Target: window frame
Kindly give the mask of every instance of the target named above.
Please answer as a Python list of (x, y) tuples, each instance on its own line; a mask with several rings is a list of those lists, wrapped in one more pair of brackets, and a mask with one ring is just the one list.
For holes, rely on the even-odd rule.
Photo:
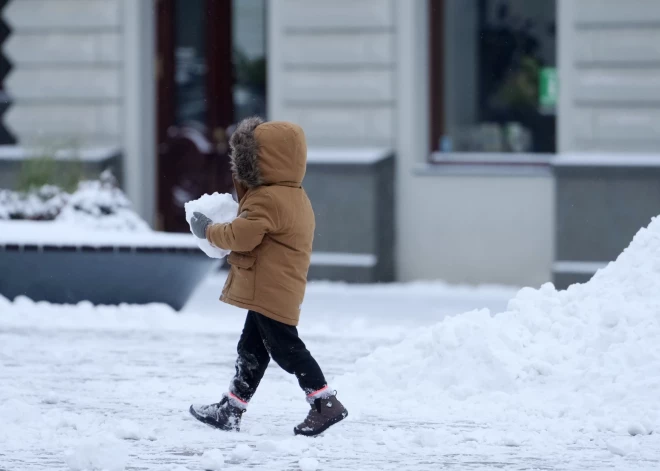
[[(438, 145), (445, 131), (446, 126), (445, 113), (445, 50), (446, 46), (445, 35), (445, 0), (427, 0), (428, 22), (428, 85), (427, 90), (429, 94), (428, 125), (429, 137), (426, 164), (434, 166), (442, 165), (447, 166), (466, 165), (472, 167), (478, 166), (493, 167), (509, 166), (516, 167), (549, 167), (554, 156), (558, 153), (559, 143), (559, 133), (555, 134), (555, 152), (484, 152), (458, 151), (442, 152)], [(483, 102), (483, 86), (480, 81), (476, 91), (479, 103)], [(555, 124), (558, 131), (559, 113), (555, 112)], [(478, 0), (480, 5), (484, 4), (486, 0)], [(558, 48), (560, 39), (556, 38)], [(480, 16), (484, 8), (480, 7)], [(557, 9), (559, 0), (556, 0)]]

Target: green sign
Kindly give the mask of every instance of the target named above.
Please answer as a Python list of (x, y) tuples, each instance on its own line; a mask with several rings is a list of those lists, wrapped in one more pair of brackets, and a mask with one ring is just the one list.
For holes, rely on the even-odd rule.
[(540, 69), (539, 86), (539, 105), (543, 108), (554, 108), (556, 105), (558, 97), (558, 82), (557, 69), (554, 67), (545, 67)]

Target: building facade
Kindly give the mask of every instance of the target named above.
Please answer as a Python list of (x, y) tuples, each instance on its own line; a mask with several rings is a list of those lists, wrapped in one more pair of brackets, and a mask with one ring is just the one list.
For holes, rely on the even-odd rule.
[[(158, 226), (163, 202), (159, 189), (166, 152), (226, 156), (226, 136), (232, 123), (249, 111), (298, 122), (305, 128), (311, 152), (335, 150), (345, 158), (347, 152), (394, 155), (394, 243), (391, 248), (398, 280), (443, 279), (450, 282), (537, 285), (552, 279), (558, 262), (579, 262), (557, 258), (557, 246), (565, 231), (560, 225), (558, 185), (552, 165), (558, 155), (565, 160), (576, 154), (654, 154), (660, 123), (660, 61), (660, 4), (654, 0), (344, 0), (238, 0), (216, 3), (206, 0), (8, 0), (1, 14), (11, 31), (2, 48), (13, 66), (3, 85), (13, 101), (3, 121), (21, 146), (38, 139), (76, 137), (87, 147), (120, 148), (123, 161), (123, 185), (142, 215)], [(246, 78), (229, 80), (227, 71), (237, 60), (237, 43), (244, 49)], [(176, 139), (187, 132), (194, 149), (178, 147)], [(206, 96), (194, 98), (196, 79), (204, 80)], [(196, 36), (195, 20), (205, 25), (203, 40)], [(519, 49), (506, 50), (507, 38), (518, 41)], [(186, 126), (200, 112), (202, 127)], [(505, 72), (508, 63), (518, 64), (514, 74)], [(260, 67), (264, 67), (263, 93), (260, 88)], [(173, 181), (169, 187), (185, 188), (185, 183)], [(225, 182), (213, 180), (207, 185), (221, 187)]]

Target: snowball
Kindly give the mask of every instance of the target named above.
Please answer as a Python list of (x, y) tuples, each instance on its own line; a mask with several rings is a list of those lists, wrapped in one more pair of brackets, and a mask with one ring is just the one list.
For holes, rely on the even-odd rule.
[(0, 294), (0, 310), (2, 310), (4, 308), (9, 308), (11, 303), (10, 302), (9, 300)]
[(315, 471), (319, 469), (319, 462), (318, 460), (314, 458), (309, 457), (307, 458), (302, 458), (299, 462), (299, 466), (301, 470), (302, 471)]
[(127, 446), (122, 442), (111, 437), (107, 438), (100, 437), (98, 438), (90, 438), (80, 443), (76, 448), (69, 450), (65, 453), (65, 461), (71, 471), (124, 471), (128, 462), (129, 455)]
[[(196, 200), (185, 203), (186, 220), (190, 224), (194, 212), (200, 212), (207, 216), (215, 223), (225, 223), (230, 222), (237, 217), (238, 205), (230, 194), (223, 194), (215, 193), (211, 195), (206, 194)], [(230, 252), (214, 247), (205, 239), (200, 239), (195, 237), (200, 249), (210, 257), (215, 258), (225, 258)]]
[(240, 460), (240, 461), (248, 459), (252, 453), (252, 449), (246, 444), (238, 444), (234, 450), (233, 450), (231, 455), (232, 459), (236, 460)]

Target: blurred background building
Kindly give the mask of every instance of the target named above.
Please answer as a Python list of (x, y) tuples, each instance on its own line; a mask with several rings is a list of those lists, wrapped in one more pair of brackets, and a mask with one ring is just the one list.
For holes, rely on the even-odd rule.
[(187, 230), (181, 204), (208, 191), (232, 191), (226, 150), (232, 124), (249, 115), (296, 121), (306, 129), (310, 152), (310, 168), (306, 186), (313, 200), (319, 225), (314, 263), (322, 277), (360, 281), (443, 279), (451, 282), (538, 285), (553, 278), (560, 285), (582, 280), (619, 253), (639, 227), (659, 212), (660, 188), (655, 153), (660, 127), (660, 2), (655, 0), (3, 0), (0, 26), (2, 95), (0, 137), (3, 145), (0, 161), (20, 158), (20, 149), (45, 140), (75, 140), (85, 159), (104, 165), (115, 162), (123, 186), (139, 213), (157, 228), (172, 231)]

